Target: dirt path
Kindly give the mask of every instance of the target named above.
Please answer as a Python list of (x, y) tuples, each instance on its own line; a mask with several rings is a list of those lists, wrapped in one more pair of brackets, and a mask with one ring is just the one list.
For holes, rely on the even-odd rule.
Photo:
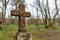
[(59, 32), (55, 29), (56, 30), (53, 30), (46, 35), (47, 40), (60, 40), (60, 34), (57, 33)]

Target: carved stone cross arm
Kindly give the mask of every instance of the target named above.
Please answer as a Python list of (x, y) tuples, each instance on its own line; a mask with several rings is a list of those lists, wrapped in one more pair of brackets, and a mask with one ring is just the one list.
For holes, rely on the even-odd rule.
[(11, 10), (11, 15), (14, 16), (20, 16), (20, 12), (19, 14), (18, 10)]
[[(11, 10), (11, 15), (14, 16), (21, 16), (21, 14), (17, 11), (19, 10)], [(25, 12), (25, 17), (30, 17), (31, 15), (31, 13), (29, 12)]]
[(26, 16), (26, 17), (30, 17), (31, 15), (31, 13), (30, 12), (25, 12)]

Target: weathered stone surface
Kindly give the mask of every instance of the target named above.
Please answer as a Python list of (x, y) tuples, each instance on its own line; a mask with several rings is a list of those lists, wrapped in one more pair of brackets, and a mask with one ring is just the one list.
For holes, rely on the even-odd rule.
[(32, 40), (32, 36), (31, 33), (28, 33), (24, 32), (26, 33), (21, 32), (18, 36), (18, 40)]

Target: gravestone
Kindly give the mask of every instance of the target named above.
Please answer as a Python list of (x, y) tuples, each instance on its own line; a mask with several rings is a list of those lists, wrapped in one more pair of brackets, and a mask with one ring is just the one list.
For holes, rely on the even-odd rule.
[(15, 38), (14, 36), (14, 40), (32, 40), (31, 37), (32, 39), (31, 34), (32, 33), (27, 32), (25, 26), (25, 17), (30, 17), (32, 15), (28, 12), (25, 12), (25, 5), (23, 4), (19, 4), (18, 9), (19, 10), (11, 10), (11, 15), (14, 16), (18, 16), (19, 20), (18, 18), (19, 24), (18, 33), (17, 31)]

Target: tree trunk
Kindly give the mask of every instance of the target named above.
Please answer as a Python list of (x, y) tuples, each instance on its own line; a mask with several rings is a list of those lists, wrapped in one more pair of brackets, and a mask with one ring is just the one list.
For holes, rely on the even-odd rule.
[(54, 14), (53, 22), (55, 23), (55, 18), (58, 14), (58, 9), (57, 0), (55, 0), (56, 12), (55, 16)]
[(48, 19), (47, 10), (45, 8), (45, 28), (48, 28), (47, 23), (48, 25)]
[(3, 21), (4, 23), (6, 12), (6, 0), (3, 0)]

